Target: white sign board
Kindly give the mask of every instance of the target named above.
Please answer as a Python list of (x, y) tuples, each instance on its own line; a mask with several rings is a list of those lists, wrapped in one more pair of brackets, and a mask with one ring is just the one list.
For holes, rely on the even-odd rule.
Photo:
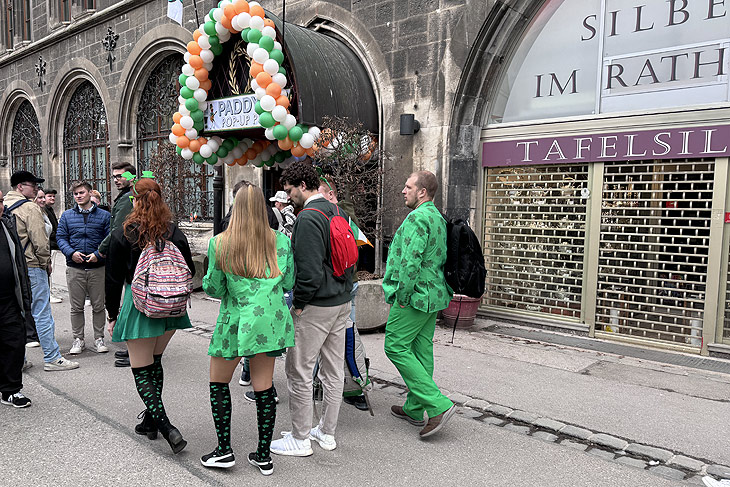
[(548, 1), (536, 17), (510, 63), (497, 96), (490, 118), (491, 123), (514, 122), (549, 118), (723, 103), (730, 101), (730, 0), (553, 0)]
[(257, 112), (256, 114), (254, 108), (257, 101), (255, 94), (248, 94), (213, 100), (209, 100), (207, 108), (204, 113), (204, 130), (207, 132), (214, 132), (255, 128), (260, 128)]

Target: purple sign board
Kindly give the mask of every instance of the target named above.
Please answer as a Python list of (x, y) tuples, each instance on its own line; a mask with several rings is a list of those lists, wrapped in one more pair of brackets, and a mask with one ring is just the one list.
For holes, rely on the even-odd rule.
[(487, 167), (560, 163), (579, 163), (630, 160), (680, 159), (730, 156), (730, 125), (664, 129), (544, 138), (524, 139), (483, 143), (482, 164)]

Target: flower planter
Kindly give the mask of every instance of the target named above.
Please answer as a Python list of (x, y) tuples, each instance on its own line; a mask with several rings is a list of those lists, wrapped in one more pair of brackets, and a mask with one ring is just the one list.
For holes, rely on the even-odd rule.
[(387, 320), (390, 309), (390, 305), (386, 304), (384, 298), (384, 293), (382, 287), (382, 279), (377, 279), (373, 280), (360, 280), (357, 293), (355, 300), (356, 306), (356, 324), (359, 331), (374, 330), (378, 329), (384, 326)]
[(453, 327), (458, 314), (457, 329), (468, 328), (473, 325), (481, 299), (455, 294), (448, 307), (442, 311), (442, 317), (445, 323), (449, 327)]

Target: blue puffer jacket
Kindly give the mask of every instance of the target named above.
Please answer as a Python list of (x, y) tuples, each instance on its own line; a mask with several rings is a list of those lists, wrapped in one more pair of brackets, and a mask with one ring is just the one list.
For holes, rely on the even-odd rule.
[[(77, 205), (63, 213), (59, 221), (56, 237), (59, 248), (66, 257), (67, 266), (79, 268), (92, 268), (104, 266), (104, 260), (98, 252), (99, 245), (110, 231), (110, 213), (99, 208), (94, 204), (89, 213), (82, 213)], [(78, 264), (72, 260), (72, 254), (77, 251), (85, 255), (94, 253), (99, 262)]]

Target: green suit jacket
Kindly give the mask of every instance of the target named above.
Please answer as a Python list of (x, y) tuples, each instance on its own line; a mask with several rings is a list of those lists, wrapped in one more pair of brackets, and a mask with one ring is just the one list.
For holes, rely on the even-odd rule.
[(386, 271), (383, 282), (386, 303), (393, 305), (409, 306), (418, 310), (429, 313), (445, 309), (454, 295), (444, 278), (444, 266), (446, 259), (446, 222), (433, 203), (429, 201), (423, 203), (410, 213), (397, 231), (389, 248)]

